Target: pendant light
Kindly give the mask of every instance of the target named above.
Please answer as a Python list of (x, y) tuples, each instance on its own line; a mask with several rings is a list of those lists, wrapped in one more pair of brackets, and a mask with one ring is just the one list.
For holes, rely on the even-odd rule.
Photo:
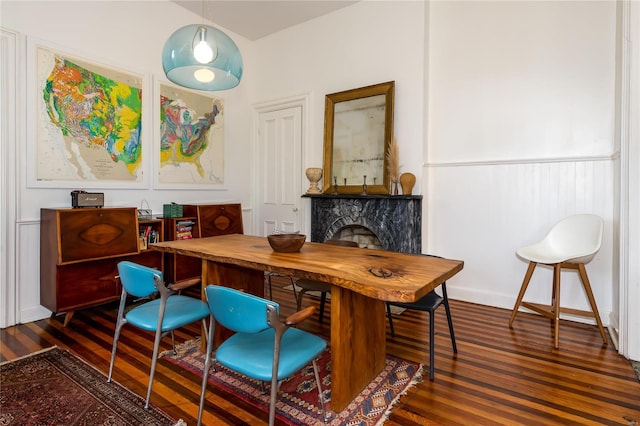
[(237, 46), (230, 37), (218, 29), (202, 24), (192, 24), (180, 28), (173, 33), (165, 43), (162, 53), (162, 63), (165, 74), (169, 80), (181, 86), (199, 90), (213, 91), (229, 89), (238, 85), (242, 77), (243, 67), (242, 57)]

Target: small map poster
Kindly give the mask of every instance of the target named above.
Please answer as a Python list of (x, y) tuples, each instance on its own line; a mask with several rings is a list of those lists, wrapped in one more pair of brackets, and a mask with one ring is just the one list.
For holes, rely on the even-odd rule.
[(191, 185), (205, 189), (205, 185), (220, 185), (224, 183), (224, 100), (166, 84), (160, 83), (160, 95), (158, 100), (160, 107), (160, 155), (159, 184), (166, 185), (176, 184), (180, 186)]
[(142, 124), (142, 77), (64, 55), (38, 46), (36, 53), (37, 68), (36, 73), (37, 84), (36, 97), (37, 102), (36, 171), (36, 180), (41, 182), (48, 181), (112, 181), (137, 183), (142, 181), (142, 144), (141, 140)]

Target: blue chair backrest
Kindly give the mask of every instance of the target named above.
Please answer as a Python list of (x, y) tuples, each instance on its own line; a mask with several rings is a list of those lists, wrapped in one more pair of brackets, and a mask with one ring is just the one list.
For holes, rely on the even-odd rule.
[(158, 275), (162, 282), (162, 272), (152, 268), (128, 261), (122, 261), (117, 265), (121, 283), (127, 293), (136, 297), (146, 297), (157, 292), (154, 281), (154, 275)]
[(217, 322), (223, 326), (235, 332), (248, 333), (257, 333), (270, 327), (267, 321), (267, 305), (276, 306), (276, 310), (279, 314), (279, 304), (269, 300), (265, 299), (227, 287), (212, 285), (208, 285), (205, 289), (206, 298), (209, 308)]

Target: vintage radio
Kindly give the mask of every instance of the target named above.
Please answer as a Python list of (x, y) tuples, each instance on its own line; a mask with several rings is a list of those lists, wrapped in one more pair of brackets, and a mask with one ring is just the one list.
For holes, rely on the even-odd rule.
[(104, 205), (104, 193), (90, 193), (83, 191), (76, 190), (71, 192), (72, 204), (72, 208), (102, 208)]

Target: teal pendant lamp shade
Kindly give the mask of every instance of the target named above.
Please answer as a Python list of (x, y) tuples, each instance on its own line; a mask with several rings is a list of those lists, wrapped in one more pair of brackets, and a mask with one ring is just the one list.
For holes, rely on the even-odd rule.
[(181, 86), (199, 90), (212, 91), (229, 89), (238, 85), (241, 79), (243, 71), (243, 64), (241, 55), (238, 48), (231, 38), (221, 31), (209, 26), (193, 24), (181, 28), (175, 31), (165, 43), (162, 54), (162, 63), (165, 74), (169, 80)]

